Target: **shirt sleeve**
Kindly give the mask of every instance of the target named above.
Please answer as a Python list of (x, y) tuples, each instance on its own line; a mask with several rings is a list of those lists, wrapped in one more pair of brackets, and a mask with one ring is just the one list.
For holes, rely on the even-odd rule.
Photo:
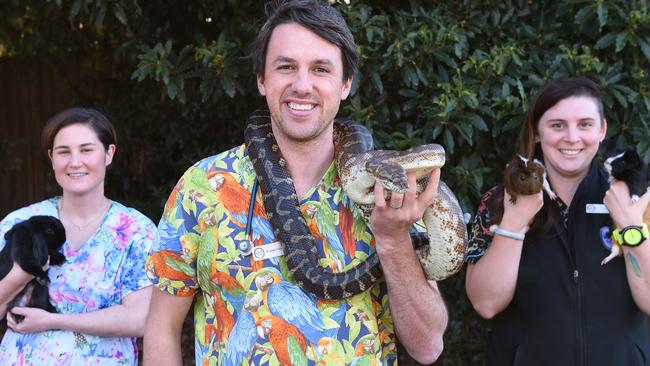
[(0, 221), (0, 250), (2, 250), (6, 244), (5, 236), (8, 231), (15, 225), (28, 219), (33, 215), (28, 210), (28, 208), (23, 208), (12, 212)]
[(137, 219), (139, 222), (139, 229), (131, 239), (128, 252), (121, 272), (121, 294), (122, 298), (135, 291), (139, 290), (152, 284), (146, 273), (145, 263), (147, 255), (155, 244), (159, 239), (156, 227), (150, 220), (143, 215), (137, 212)]
[(494, 187), (484, 194), (479, 204), (476, 215), (474, 217), (471, 223), (471, 229), (469, 235), (469, 240), (467, 253), (465, 259), (467, 263), (476, 263), (485, 253), (491, 244), (493, 237), (493, 233), (489, 231), (490, 221), (490, 215), (487, 204), (493, 194), (495, 194), (497, 187)]
[(153, 284), (163, 291), (176, 296), (194, 296), (198, 287), (196, 267), (197, 254), (198, 250), (190, 250), (198, 247), (199, 235), (196, 229), (198, 223), (197, 202), (192, 196), (193, 190), (187, 187), (191, 179), (190, 172), (197, 168), (192, 167), (186, 172), (173, 189), (165, 205), (163, 215), (158, 226), (159, 240), (153, 243), (152, 248), (146, 260), (147, 274)]

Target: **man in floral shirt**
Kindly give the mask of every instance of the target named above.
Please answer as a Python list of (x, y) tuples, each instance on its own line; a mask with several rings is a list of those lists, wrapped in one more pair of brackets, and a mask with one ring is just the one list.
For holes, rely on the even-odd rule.
[[(284, 158), (299, 200), (300, 208), (320, 256), (319, 265), (333, 272), (346, 271), (376, 252), (381, 261), (384, 277), (364, 292), (339, 300), (320, 300), (296, 284), (289, 273), (284, 253), (269, 222), (260, 193), (253, 193), (257, 178), (246, 149), (243, 145), (201, 161), (186, 171), (171, 193), (159, 226), (161, 241), (148, 257), (147, 270), (158, 290), (154, 290), (145, 337), (145, 363), (152, 365), (181, 365), (180, 334), (183, 321), (194, 299), (196, 365), (235, 365), (396, 364), (396, 334), (414, 359), (424, 363), (433, 363), (442, 350), (442, 337), (447, 321), (447, 313), (435, 282), (426, 280), (411, 246), (409, 228), (432, 202), (439, 179), (439, 170), (433, 171), (430, 185), (418, 196), (415, 192), (415, 176), (409, 176), (410, 191), (404, 194), (394, 194), (387, 203), (378, 185), (374, 211), (370, 219), (372, 233), (341, 187), (334, 161), (333, 122), (341, 103), (349, 94), (358, 56), (352, 35), (340, 14), (327, 3), (315, 0), (298, 0), (280, 4), (272, 13), (258, 36), (253, 59), (260, 93), (267, 99), (273, 133)], [(251, 240), (254, 248), (251, 255), (244, 244)]]

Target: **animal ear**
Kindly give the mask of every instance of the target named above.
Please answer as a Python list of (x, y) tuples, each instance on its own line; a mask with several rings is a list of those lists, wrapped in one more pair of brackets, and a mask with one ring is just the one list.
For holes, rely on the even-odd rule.
[(16, 229), (12, 228), (6, 232), (4, 236), (5, 241), (8, 242), (9, 242), (11, 237), (12, 237), (15, 232), (15, 230)]
[(39, 276), (43, 274), (42, 264), (39, 264), (34, 256), (34, 244), (31, 236), (33, 228), (27, 220), (16, 225), (15, 224), (12, 230), (14, 231), (11, 237), (11, 241), (6, 243), (11, 246), (11, 260), (15, 262), (25, 271), (35, 276)]
[(31, 233), (33, 245), (34, 256), (37, 262), (44, 266), (47, 261), (48, 253), (48, 247), (47, 242), (43, 236), (43, 233), (32, 229)]

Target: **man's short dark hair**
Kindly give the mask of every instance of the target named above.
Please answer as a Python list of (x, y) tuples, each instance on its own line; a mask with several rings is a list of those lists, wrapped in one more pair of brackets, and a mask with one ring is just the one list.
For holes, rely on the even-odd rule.
[(278, 25), (290, 23), (297, 23), (338, 47), (341, 51), (343, 68), (343, 77), (345, 81), (351, 79), (357, 71), (358, 56), (353, 36), (342, 15), (328, 3), (318, 0), (286, 0), (268, 2), (265, 6), (267, 19), (253, 44), (253, 48), (250, 54), (253, 64), (254, 72), (259, 76), (264, 75), (267, 50), (269, 41), (273, 31)]

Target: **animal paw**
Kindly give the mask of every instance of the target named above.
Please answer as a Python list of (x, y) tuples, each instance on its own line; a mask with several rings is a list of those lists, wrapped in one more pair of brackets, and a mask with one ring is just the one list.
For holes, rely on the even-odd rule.
[(557, 194), (554, 193), (550, 187), (550, 184), (547, 179), (546, 174), (544, 177), (543, 184), (543, 188), (551, 200), (556, 200), (557, 198)]
[(605, 247), (608, 247), (610, 251), (609, 255), (601, 261), (601, 266), (607, 263), (617, 256), (622, 254), (621, 250), (620, 245), (613, 236), (610, 236), (610, 231), (609, 227), (605, 226), (600, 229), (601, 239)]
[(601, 265), (604, 265), (619, 255), (620, 255), (620, 248), (618, 244), (614, 243), (612, 243), (612, 246), (610, 254), (605, 258), (601, 261)]

